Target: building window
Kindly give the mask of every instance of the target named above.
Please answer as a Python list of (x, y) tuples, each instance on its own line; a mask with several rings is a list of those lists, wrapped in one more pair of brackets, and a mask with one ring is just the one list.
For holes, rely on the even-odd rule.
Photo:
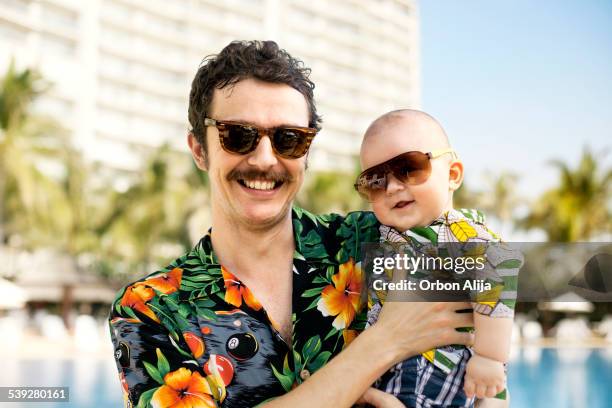
[(0, 4), (1, 4), (1, 8), (8, 9), (12, 10), (12, 11), (24, 14), (27, 14), (29, 6), (31, 2), (30, 0), (3, 0)]
[(41, 19), (44, 25), (54, 28), (64, 30), (76, 30), (78, 18), (75, 12), (62, 8), (43, 3), (41, 14)]
[(12, 24), (6, 22), (0, 21), (0, 41), (13, 46), (22, 44), (26, 42), (27, 38), (27, 31), (19, 27)]
[(50, 34), (41, 34), (40, 43), (41, 52), (46, 55), (64, 57), (70, 56), (74, 56), (76, 49), (76, 45), (73, 41), (57, 36)]

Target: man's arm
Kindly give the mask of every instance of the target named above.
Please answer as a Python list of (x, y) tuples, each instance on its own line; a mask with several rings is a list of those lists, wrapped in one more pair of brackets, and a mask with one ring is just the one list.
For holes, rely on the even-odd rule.
[(392, 366), (398, 362), (432, 348), (448, 344), (473, 344), (473, 333), (459, 332), (454, 329), (473, 325), (472, 314), (454, 312), (471, 307), (468, 303), (455, 303), (429, 302), (425, 303), (405, 302), (386, 302), (381, 312), (378, 322), (360, 335), (344, 350), (297, 388), (285, 395), (264, 405), (269, 408), (290, 406), (298, 408), (325, 407), (350, 407), (368, 388), (381, 375)]

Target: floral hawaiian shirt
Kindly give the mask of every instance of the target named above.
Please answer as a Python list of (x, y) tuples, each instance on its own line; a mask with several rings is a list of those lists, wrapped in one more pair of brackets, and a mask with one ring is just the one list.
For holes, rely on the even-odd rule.
[(317, 216), (294, 206), (292, 213), (294, 239), (292, 313), (293, 334), (291, 346), (285, 343), (253, 293), (228, 270), (218, 263), (212, 248), (210, 232), (192, 250), (163, 269), (122, 289), (113, 304), (110, 316), (110, 329), (126, 407), (154, 407), (182, 406), (199, 407), (250, 407), (290, 391), (342, 350), (365, 326), (366, 314), (363, 292), (365, 288), (360, 262), (360, 243), (379, 241), (379, 223), (371, 212), (354, 212), (344, 217), (337, 215)]

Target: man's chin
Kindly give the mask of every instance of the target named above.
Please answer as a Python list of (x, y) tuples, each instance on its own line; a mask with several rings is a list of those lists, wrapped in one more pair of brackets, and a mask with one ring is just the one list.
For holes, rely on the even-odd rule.
[(282, 206), (275, 204), (266, 204), (252, 205), (247, 208), (245, 208), (244, 215), (245, 220), (251, 228), (258, 229), (267, 229), (284, 221), (288, 216), (288, 214), (291, 210), (291, 202), (289, 202)]

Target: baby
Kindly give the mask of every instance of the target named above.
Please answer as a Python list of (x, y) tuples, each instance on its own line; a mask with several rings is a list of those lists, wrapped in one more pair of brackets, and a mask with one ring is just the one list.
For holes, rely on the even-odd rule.
[[(507, 406), (505, 387), (505, 366), (509, 352), (518, 268), (523, 259), (515, 250), (497, 248), (499, 238), (484, 225), (484, 217), (477, 210), (454, 210), (453, 205), (453, 194), (461, 185), (463, 178), (463, 165), (451, 148), (443, 128), (428, 114), (414, 110), (401, 110), (388, 113), (375, 120), (367, 130), (362, 143), (360, 155), (363, 171), (358, 178), (354, 188), (372, 204), (373, 211), (381, 224), (381, 242), (403, 243), (414, 257), (427, 245), (440, 251), (440, 244), (445, 243), (467, 252), (459, 256), (481, 256), (490, 272), (486, 277), (490, 287), (484, 289), (473, 299), (475, 340), (473, 349), (451, 345), (426, 352), (402, 362), (385, 374), (378, 382), (379, 388), (396, 396), (408, 407), (468, 407), (473, 405), (474, 398), (497, 397), (487, 401), (487, 406)], [(385, 295), (378, 291), (370, 290), (368, 323), (375, 323)], [(431, 270), (419, 270), (420, 276), (426, 276)]]

